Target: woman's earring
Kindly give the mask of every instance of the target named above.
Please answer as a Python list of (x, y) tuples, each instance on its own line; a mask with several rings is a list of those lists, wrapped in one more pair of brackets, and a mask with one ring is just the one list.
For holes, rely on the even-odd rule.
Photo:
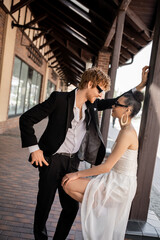
[(126, 120), (127, 121), (123, 122), (123, 119), (125, 115), (124, 113), (121, 118), (121, 125), (124, 126), (128, 123), (128, 115), (126, 113)]

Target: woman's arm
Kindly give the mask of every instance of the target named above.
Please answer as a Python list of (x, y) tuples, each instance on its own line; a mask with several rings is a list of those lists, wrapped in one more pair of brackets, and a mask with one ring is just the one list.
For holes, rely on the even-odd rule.
[(102, 164), (89, 169), (84, 170), (73, 173), (69, 173), (64, 176), (62, 180), (62, 186), (67, 183), (78, 178), (86, 177), (91, 176), (98, 175), (100, 174), (109, 172), (116, 163), (121, 157), (131, 144), (131, 141), (133, 141), (133, 132), (129, 131), (120, 131), (119, 135), (118, 136), (116, 144), (112, 152), (109, 156), (105, 163)]
[(143, 66), (142, 73), (142, 80), (140, 84), (136, 86), (136, 90), (139, 91), (140, 91), (146, 86), (148, 74), (149, 72), (149, 66), (145, 66), (144, 68)]
[[(98, 111), (102, 111), (106, 109), (111, 109), (114, 104), (118, 99), (119, 98), (122, 96), (123, 96), (123, 94), (117, 97), (118, 98), (109, 99), (105, 99), (99, 100), (99, 99), (95, 101), (96, 106), (98, 110)], [(143, 66), (142, 73), (142, 78), (141, 83), (134, 88), (128, 91), (129, 92), (134, 90), (134, 89), (138, 91), (140, 91), (146, 86), (148, 74), (149, 72), (149, 68), (150, 67), (146, 66), (144, 68)]]

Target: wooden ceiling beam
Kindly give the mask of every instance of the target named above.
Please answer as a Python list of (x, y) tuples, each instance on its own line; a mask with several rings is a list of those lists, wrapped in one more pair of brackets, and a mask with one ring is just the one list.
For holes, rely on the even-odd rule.
[(130, 27), (125, 26), (124, 28), (124, 32), (123, 34), (137, 45), (142, 47), (146, 46), (148, 42), (143, 38), (135, 31), (132, 29), (131, 31)]
[(140, 50), (138, 49), (133, 45), (131, 44), (133, 43), (131, 43), (123, 37), (122, 44), (122, 46), (130, 52), (134, 54), (135, 54)]
[[(128, 6), (126, 13), (126, 14), (128, 17), (132, 22), (133, 26), (135, 26), (135, 29), (139, 31), (142, 36), (143, 36), (146, 41), (150, 41), (152, 38), (151, 34), (146, 25), (136, 13), (129, 7)], [(119, 1), (117, 0), (113, 0), (114, 2), (117, 6), (119, 5)]]
[(91, 31), (89, 27), (89, 29), (84, 26), (80, 23), (75, 22), (75, 20), (71, 20), (71, 17), (69, 17), (63, 14), (63, 15), (59, 12), (55, 10), (55, 11), (52, 12), (52, 14), (54, 18), (49, 19), (55, 23), (59, 23), (58, 22), (63, 25), (66, 26), (70, 27), (76, 30), (76, 32), (78, 32), (83, 35), (88, 39), (90, 39), (91, 42), (93, 38), (94, 40), (94, 42), (101, 44), (103, 43), (103, 41), (102, 37), (99, 36), (99, 34), (96, 34), (95, 31)]
[[(95, 22), (94, 24), (94, 20), (93, 18), (91, 22), (88, 21), (84, 18), (75, 12), (66, 5), (61, 2), (57, 1), (54, 2), (54, 4), (50, 2), (52, 1), (47, 0), (46, 1), (46, 2), (50, 7), (51, 9), (55, 9), (63, 16), (65, 16), (78, 25), (82, 26), (80, 27), (85, 27), (85, 29), (91, 32), (95, 32), (96, 31), (99, 36), (102, 37), (106, 34), (100, 27), (101, 26), (97, 26)], [(41, 5), (43, 9), (45, 8), (47, 11), (48, 12), (49, 7), (45, 7), (44, 5), (39, 3), (39, 5)], [(51, 14), (51, 10), (49, 13)]]
[(61, 64), (65, 66), (69, 68), (68, 69), (76, 74), (81, 74), (81, 72), (80, 72), (76, 69), (74, 69), (76, 68), (66, 63), (63, 63)]
[(74, 58), (70, 56), (68, 56), (69, 60), (73, 62), (75, 62), (73, 63), (79, 66), (79, 67), (84, 69), (84, 64), (82, 64)]
[(132, 0), (123, 0), (121, 4), (120, 3), (120, 7), (119, 10), (124, 11), (126, 12), (128, 8), (128, 7)]
[(93, 16), (94, 14), (95, 18), (97, 18), (101, 19), (101, 22), (102, 20), (104, 24), (109, 25), (110, 19), (106, 19), (107, 15), (106, 13), (106, 9), (107, 9), (109, 13), (113, 13), (113, 16), (115, 11), (116, 13), (116, 9), (113, 8), (115, 7), (110, 4), (106, 2), (108, 1), (104, 0), (106, 1), (98, 1), (98, 4), (94, 3), (96, 2), (93, 3), (93, 1), (79, 0), (78, 0), (79, 2), (89, 9)]
[(58, 62), (57, 60), (56, 60), (52, 62), (51, 65), (52, 65)]
[[(129, 49), (127, 49), (122, 46), (121, 45), (121, 49), (120, 54), (122, 55), (127, 59), (129, 59), (133, 57), (133, 54), (132, 53), (127, 50)], [(113, 47), (111, 46), (109, 46), (108, 49), (109, 50), (112, 52), (113, 51)]]
[[(73, 38), (79, 41), (79, 43), (87, 45), (92, 45), (93, 47), (92, 46), (92, 50), (93, 52), (95, 48), (99, 49), (103, 42), (102, 40), (98, 40), (100, 41), (98, 44), (96, 40), (95, 42), (92, 36), (88, 36), (88, 38), (84, 38), (81, 34), (81, 31), (80, 34), (77, 34), (79, 33), (69, 28), (62, 20), (61, 23), (59, 23), (57, 22), (55, 17), (49, 20), (51, 21), (47, 24), (51, 24), (49, 23), (52, 22), (54, 23), (53, 26), (52, 30), (56, 29), (55, 28), (63, 34), (62, 31), (68, 32), (66, 33), (72, 36), (71, 37), (70, 39), (74, 39)], [(72, 20), (73, 22), (75, 21), (73, 20)], [(84, 43), (85, 41), (86, 43), (86, 44)], [(60, 30), (61, 29), (63, 30)]]
[(123, 63), (123, 64), (127, 62), (128, 59), (121, 55), (120, 56), (120, 60), (118, 61)]
[(52, 49), (48, 50), (48, 51), (44, 53), (44, 57), (45, 56), (52, 52)]
[(121, 55), (122, 55), (127, 59), (129, 59), (133, 57), (133, 54), (132, 54), (126, 49), (121, 46)]
[(17, 11), (21, 9), (23, 7), (29, 4), (34, 1), (36, 0), (24, 0), (22, 1), (21, 1), (16, 4), (11, 6), (11, 14), (12, 14)]
[(51, 30), (52, 32), (52, 28), (49, 29), (41, 32), (42, 33), (37, 34), (33, 37), (33, 41), (37, 40), (38, 39), (42, 36), (49, 33)]
[(146, 41), (150, 41), (151, 39), (151, 34), (146, 25), (130, 8), (128, 8), (126, 13), (127, 15), (136, 27), (137, 28), (139, 29), (140, 33), (141, 34), (142, 34)]
[(48, 58), (48, 62), (49, 61), (55, 57), (53, 54), (52, 56)]
[(62, 53), (60, 52), (54, 52), (54, 54), (56, 58), (60, 56)]
[[(52, 65), (54, 64), (57, 63), (59, 64), (59, 61), (63, 60), (63, 59), (62, 55), (61, 57), (58, 56), (54, 58), (57, 59), (50, 64)], [(54, 66), (55, 66), (56, 65), (54, 65)]]
[(68, 40), (76, 44), (76, 46), (79, 46), (79, 48), (82, 48), (94, 55), (97, 55), (98, 51), (98, 48), (96, 52), (96, 49), (90, 46), (85, 44), (79, 40), (70, 33), (69, 33), (62, 29), (58, 29), (55, 25), (53, 28), (54, 28), (53, 36), (54, 38), (54, 35), (58, 35), (56, 34), (60, 35), (60, 38), (66, 38), (66, 40)]
[[(110, 26), (110, 22), (105, 20), (106, 19), (101, 16), (102, 10), (102, 8), (100, 14), (97, 14), (97, 7), (96, 5), (96, 10), (94, 11), (89, 8), (89, 14), (85, 11), (83, 10), (74, 3), (70, 1), (66, 0), (60, 0), (60, 2), (61, 2), (66, 6), (72, 9), (73, 9), (78, 12), (87, 19), (89, 19), (90, 23), (96, 26), (97, 25), (100, 29), (100, 25), (102, 25), (102, 23), (105, 28), (109, 28)], [(93, 5), (91, 1), (91, 6), (95, 5), (94, 4)], [(108, 8), (110, 8), (109, 4), (108, 6), (107, 4)], [(98, 22), (98, 26), (97, 24)]]
[[(65, 52), (78, 60), (76, 61), (81, 61), (79, 62), (84, 63), (86, 60), (84, 57), (79, 55), (78, 50), (77, 52), (74, 48), (73, 49), (70, 45), (68, 40), (68, 44), (66, 46), (63, 42), (61, 45), (61, 43), (56, 41), (56, 43), (59, 47), (60, 45), (60, 48), (64, 50), (65, 51), (67, 51)], [(56, 37), (57, 39), (57, 36)]]
[(63, 65), (70, 68), (75, 69), (76, 73), (79, 73), (81, 74), (85, 71), (79, 68), (75, 65), (73, 63), (67, 62), (67, 64), (65, 60), (64, 62), (64, 59), (58, 63), (60, 63), (60, 65)]
[(117, 16), (114, 20), (109, 32), (105, 41), (104, 47), (108, 47), (110, 44), (110, 43), (112, 40), (114, 36), (116, 27), (117, 18)]
[(41, 49), (48, 45), (49, 45), (54, 42), (55, 42), (55, 39), (52, 39), (48, 41), (40, 46), (39, 49)]
[[(114, 36), (116, 29), (117, 19), (117, 15), (113, 21), (112, 25), (105, 41), (104, 46), (105, 48), (109, 46)], [(119, 11), (126, 11), (131, 1), (132, 0), (123, 0), (119, 8)], [(119, 2), (116, 0), (116, 4)]]
[(80, 72), (84, 72), (85, 68), (85, 64), (82, 66), (81, 66), (77, 63), (72, 60), (67, 56), (68, 57), (64, 57), (63, 60), (63, 61), (68, 63), (69, 64), (73, 66), (77, 69), (79, 69)]
[(59, 65), (60, 64), (58, 64), (55, 65), (51, 67), (54, 68), (56, 69)]
[(72, 63), (68, 64), (75, 69), (80, 73), (81, 73), (81, 74), (85, 71), (81, 69), (74, 64)]
[(31, 26), (47, 18), (47, 15), (44, 15), (44, 14), (40, 16), (35, 18), (31, 21), (26, 24), (25, 25), (25, 29), (27, 26)]
[(57, 46), (52, 47), (54, 46), (52, 46), (50, 50), (48, 50), (45, 54), (44, 52), (44, 56), (48, 55), (49, 53), (54, 52), (54, 51), (59, 49), (59, 47)]
[(56, 39), (57, 44), (61, 47), (65, 49), (70, 53), (75, 56), (80, 60), (82, 61), (86, 61), (86, 59), (82, 59), (84, 58), (79, 56), (81, 55), (77, 54), (79, 53), (74, 50), (76, 49), (71, 48), (68, 44), (67, 48), (66, 46), (62, 39), (56, 34), (54, 34), (54, 38)]

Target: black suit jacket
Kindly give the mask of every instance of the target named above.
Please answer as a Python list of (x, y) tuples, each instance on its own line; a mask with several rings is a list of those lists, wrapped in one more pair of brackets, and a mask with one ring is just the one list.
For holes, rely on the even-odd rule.
[[(57, 151), (62, 144), (65, 139), (66, 134), (69, 127), (71, 127), (71, 122), (74, 116), (73, 111), (74, 102), (75, 98), (75, 90), (69, 92), (53, 92), (47, 100), (35, 106), (23, 114), (20, 118), (20, 126), (22, 143), (22, 147), (27, 147), (38, 144), (40, 148), (44, 153), (47, 156), (51, 155)], [(98, 121), (98, 117), (97, 110), (104, 110), (112, 107), (117, 98), (113, 99), (101, 100), (96, 100), (94, 104), (92, 104), (88, 101), (86, 103), (87, 107), (86, 114), (86, 127), (87, 131), (81, 145), (78, 155), (81, 160), (84, 160), (96, 165), (101, 163), (105, 155), (105, 148), (101, 134), (99, 128)], [(50, 117), (49, 118), (47, 126), (38, 143), (33, 126), (35, 124), (39, 122), (46, 117)]]

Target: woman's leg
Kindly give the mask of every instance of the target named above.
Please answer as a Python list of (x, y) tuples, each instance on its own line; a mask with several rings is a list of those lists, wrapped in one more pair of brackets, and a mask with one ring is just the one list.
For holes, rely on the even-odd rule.
[(89, 183), (90, 179), (85, 178), (81, 178), (76, 180), (71, 181), (65, 185), (64, 186), (63, 188), (66, 193), (74, 199), (79, 202), (82, 202), (84, 193), (88, 183)]

